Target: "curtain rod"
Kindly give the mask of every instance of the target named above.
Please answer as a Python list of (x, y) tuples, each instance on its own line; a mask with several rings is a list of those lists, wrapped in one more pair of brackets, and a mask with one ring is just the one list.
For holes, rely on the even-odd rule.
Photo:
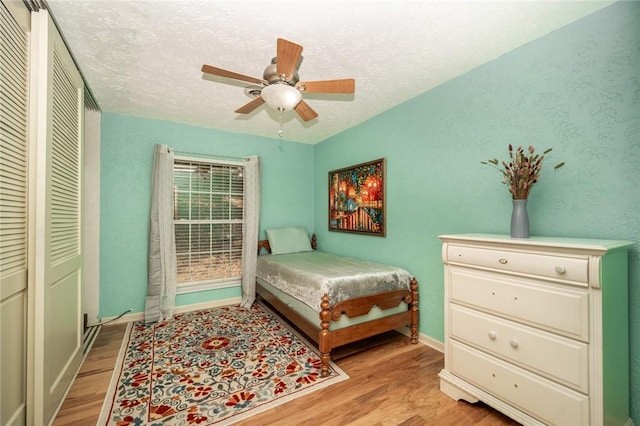
[(168, 148), (174, 151), (175, 154), (203, 156), (203, 157), (217, 159), (222, 159), (238, 161), (245, 161), (249, 156), (241, 157), (228, 156), (206, 153), (194, 152), (177, 150), (174, 148)]

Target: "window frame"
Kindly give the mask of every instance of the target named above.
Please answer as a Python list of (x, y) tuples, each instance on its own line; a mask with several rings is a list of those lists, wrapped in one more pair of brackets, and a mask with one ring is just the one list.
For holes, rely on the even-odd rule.
[[(212, 290), (234, 287), (240, 287), (242, 278), (241, 277), (229, 277), (179, 283), (176, 283), (176, 294), (182, 294)], [(171, 170), (175, 179), (175, 166), (177, 162), (181, 162), (198, 163), (208, 165), (218, 165), (223, 166), (238, 167), (242, 169), (244, 174), (245, 166), (244, 162), (240, 161), (223, 160), (211, 158), (194, 157), (175, 155), (173, 169)], [(173, 196), (173, 208), (177, 210), (177, 201), (176, 186), (174, 181)], [(238, 223), (242, 226), (245, 216), (243, 204), (242, 220), (232, 219), (228, 223)], [(174, 215), (173, 224), (175, 233), (176, 224), (183, 223), (187, 223), (183, 220), (176, 220)], [(244, 175), (243, 176), (243, 195), (244, 193)], [(193, 221), (202, 223), (201, 220)], [(176, 248), (176, 259), (178, 253)], [(241, 256), (241, 265), (243, 260)]]

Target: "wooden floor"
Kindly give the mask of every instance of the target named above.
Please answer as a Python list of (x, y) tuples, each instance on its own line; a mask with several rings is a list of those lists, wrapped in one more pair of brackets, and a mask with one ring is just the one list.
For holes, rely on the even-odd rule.
[[(368, 426), (415, 425), (517, 425), (517, 423), (485, 405), (454, 401), (439, 391), (438, 373), (443, 366), (443, 354), (421, 344), (410, 345), (406, 336), (393, 332), (383, 336), (385, 343), (363, 350), (355, 345), (336, 349), (337, 364), (349, 375), (349, 379), (299, 398), (248, 419), (237, 425), (289, 425), (322, 426), (364, 425)], [(95, 425), (99, 415), (121, 344), (126, 324), (103, 326), (54, 422), (53, 426), (72, 425)]]

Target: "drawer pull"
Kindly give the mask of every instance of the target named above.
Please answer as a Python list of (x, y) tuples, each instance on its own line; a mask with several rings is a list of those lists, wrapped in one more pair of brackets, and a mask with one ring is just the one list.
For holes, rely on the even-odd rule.
[(555, 267), (555, 271), (559, 274), (564, 274), (566, 272), (566, 268), (562, 266), (559, 265)]
[(495, 340), (497, 336), (496, 332), (494, 331), (489, 331), (488, 335), (491, 340)]
[(503, 258), (501, 258), (500, 260), (499, 258), (499, 263), (503, 264), (503, 265), (508, 263), (507, 259)]
[(511, 339), (510, 341), (510, 345), (514, 348), (518, 348), (519, 344), (519, 342), (515, 339)]

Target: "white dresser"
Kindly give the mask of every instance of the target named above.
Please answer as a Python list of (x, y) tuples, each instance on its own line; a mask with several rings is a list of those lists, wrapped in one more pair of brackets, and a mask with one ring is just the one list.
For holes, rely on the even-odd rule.
[(631, 242), (537, 237), (517, 239), (499, 235), (468, 234), (464, 235), (442, 235), (445, 290), (445, 365), (440, 374), (440, 390), (453, 398), (473, 402), (482, 401), (523, 424), (580, 425), (632, 425), (629, 414), (628, 277), (628, 250)]

